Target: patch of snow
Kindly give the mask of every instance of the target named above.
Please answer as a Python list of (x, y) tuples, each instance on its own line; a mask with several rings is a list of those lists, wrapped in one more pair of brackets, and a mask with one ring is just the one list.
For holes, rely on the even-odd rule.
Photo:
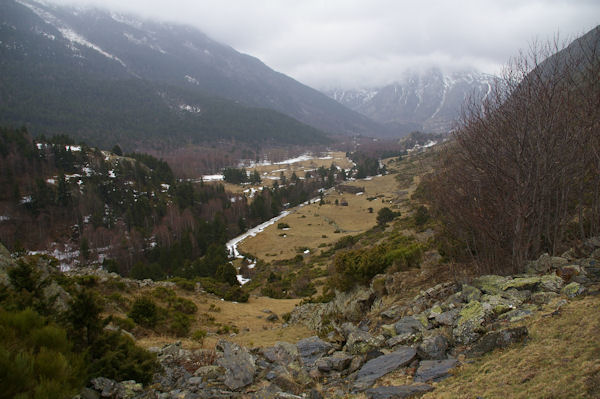
[(109, 170), (108, 174), (110, 178), (116, 178), (115, 171), (113, 170)]
[(170, 185), (165, 183), (161, 183), (161, 188), (165, 191), (169, 190), (170, 186)]
[(187, 104), (181, 104), (180, 106), (179, 104), (179, 109), (192, 113), (201, 113), (201, 108), (196, 106), (192, 106)]
[(236, 277), (238, 281), (242, 286), (250, 281), (250, 279), (244, 278), (241, 274), (237, 274)]
[(313, 156), (307, 153), (294, 158), (289, 159), (279, 162), (274, 163), (277, 165), (293, 164), (298, 162), (307, 161), (313, 159)]
[(73, 152), (77, 152), (81, 151), (81, 146), (72, 146), (68, 145), (64, 147), (66, 148), (64, 149), (69, 150)]
[(304, 254), (308, 254), (311, 252), (309, 251), (311, 250), (307, 249), (303, 251)]
[(5, 215), (0, 215), (0, 222), (6, 221), (10, 220), (10, 217)]
[(82, 170), (86, 175), (87, 176), (91, 176), (93, 174), (93, 170), (91, 168), (87, 167), (83, 167)]
[(192, 83), (196, 85), (199, 85), (199, 81), (195, 78), (191, 76), (187, 75), (185, 75), (185, 79), (190, 83)]
[(360, 192), (356, 193), (356, 196), (360, 196), (364, 194), (364, 192)]
[(24, 204), (31, 203), (33, 201), (32, 196), (25, 196), (21, 198), (20, 203), (20, 204)]
[(202, 176), (202, 180), (206, 182), (207, 181), (220, 181), (224, 180), (224, 175), (220, 174), (217, 174), (213, 175), (204, 175)]

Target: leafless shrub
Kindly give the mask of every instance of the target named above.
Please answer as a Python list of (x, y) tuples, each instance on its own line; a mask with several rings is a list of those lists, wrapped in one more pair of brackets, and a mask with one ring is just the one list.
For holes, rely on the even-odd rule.
[(562, 48), (557, 41), (542, 46), (533, 45), (528, 53), (522, 53), (512, 61), (492, 87), (482, 104), (472, 102), (465, 107), (460, 127), (454, 134), (455, 143), (447, 148), (433, 181), (434, 206), (445, 220), (450, 233), (462, 243), (482, 272), (519, 272), (526, 260), (534, 258), (544, 251), (557, 254), (569, 234), (581, 238), (599, 233), (600, 223), (600, 62), (600, 28), (595, 31), (562, 50), (559, 56), (551, 56)]

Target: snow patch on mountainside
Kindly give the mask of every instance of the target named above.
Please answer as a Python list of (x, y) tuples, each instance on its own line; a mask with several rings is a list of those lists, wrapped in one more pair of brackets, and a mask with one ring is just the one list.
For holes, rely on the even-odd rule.
[[(15, 0), (20, 4), (30, 9), (31, 10), (48, 24), (57, 29), (62, 35), (66, 39), (72, 43), (88, 47), (96, 51), (106, 57), (114, 60), (118, 62), (123, 66), (126, 67), (124, 62), (116, 56), (112, 55), (93, 43), (92, 43), (76, 32), (54, 15), (47, 11), (33, 5), (22, 0)], [(78, 50), (74, 45), (71, 49)]]

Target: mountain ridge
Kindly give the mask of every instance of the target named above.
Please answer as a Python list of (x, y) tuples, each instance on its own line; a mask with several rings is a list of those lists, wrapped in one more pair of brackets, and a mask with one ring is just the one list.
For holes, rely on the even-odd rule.
[[(47, 124), (64, 129), (66, 121), (60, 119), (64, 113), (73, 113), (83, 122), (65, 132), (77, 136), (99, 122), (88, 114), (80, 115), (81, 108), (101, 105), (107, 113), (130, 113), (149, 126), (156, 117), (165, 122), (156, 133), (163, 135), (170, 130), (199, 131), (212, 128), (211, 124), (181, 121), (180, 111), (188, 111), (184, 120), (192, 117), (190, 110), (207, 107), (203, 102), (220, 98), (220, 107), (225, 100), (250, 109), (269, 109), (295, 119), (308, 126), (309, 137), (319, 131), (337, 134), (377, 135), (386, 129), (367, 118), (349, 110), (319, 92), (269, 68), (257, 58), (237, 52), (232, 48), (214, 41), (197, 29), (186, 26), (146, 21), (133, 17), (97, 9), (63, 7), (31, 0), (15, 0), (1, 4), (0, 46), (3, 96), (7, 99), (0, 110), (1, 122), (16, 124), (26, 122), (33, 113), (21, 108), (29, 101), (42, 114), (49, 104), (52, 112)], [(97, 97), (94, 92), (106, 90), (105, 82), (126, 81), (123, 90), (107, 93), (95, 103), (83, 103), (66, 111), (58, 104), (77, 89), (76, 84), (97, 84), (88, 97)], [(138, 106), (111, 108), (110, 97), (123, 96), (153, 104), (147, 112)], [(191, 100), (174, 112), (164, 105), (164, 93), (169, 91)], [(43, 92), (44, 100), (36, 99), (37, 89)], [(102, 124), (102, 129), (107, 132), (115, 127)], [(29, 79), (38, 80), (32, 89)], [(259, 131), (273, 122), (264, 122)], [(271, 116), (278, 121), (284, 116)]]
[(480, 100), (485, 98), (491, 87), (493, 76), (473, 71), (465, 72), (444, 73), (440, 68), (432, 68), (426, 71), (407, 73), (403, 79), (380, 87), (348, 90), (334, 89), (325, 92), (330, 97), (350, 108), (378, 122), (386, 125), (398, 133), (405, 134), (417, 130), (435, 133), (445, 133), (453, 129), (459, 116), (462, 104), (471, 95)]

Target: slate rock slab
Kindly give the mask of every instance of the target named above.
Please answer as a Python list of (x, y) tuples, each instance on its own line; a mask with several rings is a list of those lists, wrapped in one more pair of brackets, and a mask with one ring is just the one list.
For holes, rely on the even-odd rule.
[(313, 367), (318, 359), (324, 356), (332, 349), (332, 345), (322, 340), (316, 336), (306, 338), (299, 341), (296, 345), (299, 354), (303, 364), (307, 367)]
[(415, 382), (420, 382), (439, 381), (447, 377), (449, 370), (456, 366), (458, 360), (454, 359), (447, 359), (445, 360), (425, 360), (421, 362), (415, 374), (414, 379)]
[(416, 384), (414, 385), (392, 386), (388, 386), (373, 388), (366, 390), (365, 393), (369, 399), (396, 399), (413, 397), (419, 394), (422, 394), (433, 390), (434, 389), (431, 385), (423, 384)]
[(224, 383), (230, 390), (236, 390), (251, 384), (253, 382), (256, 371), (255, 361), (246, 349), (234, 343), (223, 340), (218, 342), (217, 347), (223, 349), (223, 357), (218, 359), (217, 363), (226, 370), (225, 375)]
[(503, 348), (515, 343), (520, 342), (528, 336), (528, 329), (524, 326), (511, 328), (490, 332), (486, 334), (478, 341), (474, 344), (468, 354), (470, 356), (479, 356), (498, 348)]
[(407, 365), (416, 357), (416, 351), (414, 348), (406, 347), (402, 347), (391, 353), (386, 355), (380, 356), (365, 363), (356, 375), (355, 386), (358, 389), (365, 389), (369, 387), (379, 378), (390, 372)]

